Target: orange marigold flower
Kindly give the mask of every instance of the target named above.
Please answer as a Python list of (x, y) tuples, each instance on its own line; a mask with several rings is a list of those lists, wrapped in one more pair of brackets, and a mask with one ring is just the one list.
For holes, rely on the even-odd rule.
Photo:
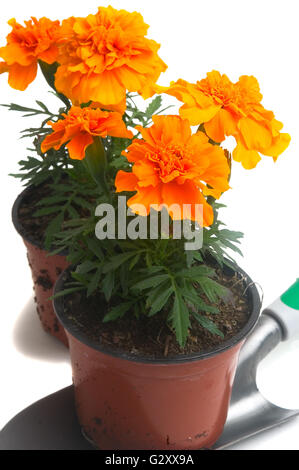
[[(161, 209), (164, 205), (170, 206), (176, 204), (182, 208), (184, 204), (192, 205), (191, 219), (195, 220), (194, 204), (203, 204), (203, 225), (208, 226), (213, 223), (213, 209), (207, 202), (204, 196), (211, 195), (218, 199), (221, 193), (229, 189), (228, 179), (229, 173), (229, 166), (223, 150), (219, 147), (210, 144), (206, 135), (202, 133), (192, 134), (189, 122), (178, 116), (153, 116), (154, 124), (149, 128), (135, 127), (142, 133), (143, 139), (136, 139), (123, 154), (127, 157), (128, 161), (133, 163), (133, 168), (131, 173), (120, 170), (117, 174), (115, 182), (117, 192), (128, 191), (136, 191), (135, 195), (128, 200), (128, 205), (138, 214), (138, 210), (131, 206), (135, 204), (141, 204), (145, 206), (148, 214), (153, 204)], [(173, 219), (182, 218), (171, 213)]]
[(41, 146), (42, 152), (46, 152), (51, 148), (58, 150), (62, 145), (67, 143), (67, 147), (71, 158), (80, 160), (84, 159), (86, 149), (93, 141), (96, 136), (105, 138), (108, 135), (116, 137), (129, 138), (133, 137), (132, 132), (127, 130), (120, 113), (114, 112), (103, 111), (99, 109), (94, 109), (86, 107), (84, 108), (73, 106), (68, 113), (62, 115), (64, 119), (47, 123), (52, 127), (53, 132), (45, 138)]
[(61, 31), (62, 35), (60, 53), (58, 61), (61, 65), (57, 70), (55, 83), (57, 90), (70, 98), (73, 102), (82, 103), (92, 101), (101, 103), (104, 108), (121, 102), (126, 97), (126, 90), (133, 91), (141, 91), (157, 80), (161, 72), (167, 68), (157, 53), (160, 46), (155, 41), (145, 38), (148, 27), (139, 13), (130, 13), (124, 10), (116, 10), (110, 6), (106, 8), (100, 7), (95, 15), (90, 15), (85, 18), (78, 18), (72, 17), (63, 21)]
[(0, 63), (0, 73), (7, 72), (9, 73), (8, 81), (10, 86), (16, 89), (23, 91), (36, 78), (38, 60), (41, 60), (49, 64), (53, 63), (57, 60), (58, 51), (57, 42), (60, 25), (60, 21), (52, 21), (44, 17), (39, 20), (33, 17), (29, 21), (25, 21), (25, 26), (20, 25), (14, 18), (7, 23), (12, 27), (12, 31), (7, 35), (7, 46), (0, 48), (0, 56), (5, 62)]
[(180, 80), (166, 88), (159, 87), (159, 92), (164, 92), (176, 97), (185, 104), (180, 109), (180, 115), (184, 118), (188, 119), (191, 125), (198, 125), (203, 123), (207, 135), (216, 142), (222, 142), (226, 136), (234, 136), (237, 144), (233, 154), (234, 160), (241, 162), (245, 169), (254, 168), (261, 158), (259, 154), (273, 157), (274, 162), (290, 143), (290, 134), (279, 132), (283, 126), (280, 122), (275, 119), (273, 112), (265, 109), (261, 103), (262, 98), (257, 80), (252, 76), (240, 76), (238, 83), (232, 83), (226, 75), (222, 75), (216, 71), (209, 72), (206, 78), (193, 84)]

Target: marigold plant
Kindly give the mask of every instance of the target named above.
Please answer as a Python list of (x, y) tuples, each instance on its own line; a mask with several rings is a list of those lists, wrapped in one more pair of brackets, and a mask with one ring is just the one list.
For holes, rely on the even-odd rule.
[[(65, 296), (80, 290), (87, 298), (94, 296), (96, 304), (105, 302), (105, 314), (100, 318), (105, 322), (116, 321), (127, 315), (145, 321), (158, 314), (183, 351), (194, 322), (214, 335), (223, 336), (223, 329), (217, 318), (219, 302), (229, 297), (219, 275), (225, 264), (235, 268), (231, 250), (240, 253), (238, 245), (243, 234), (224, 228), (219, 218), (219, 200), (224, 192), (231, 190), (229, 182), (233, 167), (230, 153), (225, 148), (225, 136), (233, 136), (237, 142), (232, 157), (247, 169), (255, 168), (262, 155), (271, 156), (275, 162), (289, 144), (290, 138), (272, 112), (264, 108), (258, 82), (253, 76), (241, 76), (235, 84), (224, 74), (214, 70), (193, 84), (181, 79), (163, 88), (155, 83), (167, 67), (158, 54), (159, 44), (147, 37), (148, 26), (139, 13), (115, 9), (109, 6), (85, 17), (72, 17), (59, 21), (32, 18), (22, 26), (13, 19), (9, 23), (12, 28), (5, 46), (0, 49), (0, 73), (7, 72), (11, 87), (23, 90), (35, 79), (38, 65), (52, 91), (59, 100), (59, 109), (53, 112), (40, 100), (31, 108), (12, 103), (6, 106), (11, 110), (42, 118), (42, 124), (25, 129), (22, 136), (33, 138), (34, 154), (21, 161), (20, 179), (37, 191), (41, 186), (50, 192), (39, 202), (34, 217), (50, 216), (51, 220), (46, 230), (45, 247), (55, 253), (65, 250), (69, 253), (68, 259), (75, 267)], [(168, 208), (169, 229), (150, 239), (141, 231), (150, 225), (153, 211), (159, 223), (163, 219), (164, 207)], [(184, 237), (176, 237), (175, 223), (193, 230), (194, 238), (201, 234), (201, 245), (187, 250)], [(166, 95), (175, 96), (182, 104), (178, 115), (169, 114), (162, 102)], [(182, 209), (186, 204), (191, 208), (187, 217)], [(145, 103), (141, 99), (153, 95), (157, 95)], [(195, 205), (202, 207), (202, 213), (196, 212)], [(108, 216), (99, 220), (105, 210)]]

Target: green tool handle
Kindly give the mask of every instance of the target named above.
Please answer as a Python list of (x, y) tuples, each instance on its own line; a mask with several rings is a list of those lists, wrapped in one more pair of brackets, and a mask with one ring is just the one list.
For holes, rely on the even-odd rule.
[(281, 328), (282, 332), (282, 340), (284, 341), (289, 339), (294, 336), (299, 335), (299, 277), (294, 284), (275, 301), (264, 310), (263, 313), (264, 314), (272, 316), (279, 324)]
[(295, 309), (295, 310), (299, 310), (299, 277), (294, 284), (283, 294), (282, 294), (280, 298), (283, 303), (289, 307)]

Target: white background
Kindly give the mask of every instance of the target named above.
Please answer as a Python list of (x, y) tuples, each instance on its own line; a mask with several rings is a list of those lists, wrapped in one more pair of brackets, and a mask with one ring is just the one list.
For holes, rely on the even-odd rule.
[[(265, 156), (255, 170), (245, 171), (236, 161), (233, 166), (232, 188), (222, 199), (229, 206), (222, 215), (229, 228), (244, 231), (245, 237), (242, 245), (244, 257), (238, 261), (251, 277), (262, 286), (265, 306), (277, 297), (299, 277), (298, 237), (299, 233), (298, 209), (299, 165), (299, 81), (298, 48), (299, 44), (298, 5), (297, 0), (259, 0), (241, 1), (233, 0), (185, 1), (169, 0), (144, 2), (128, 0), (113, 1), (112, 6), (142, 13), (145, 20), (150, 25), (149, 36), (162, 44), (160, 55), (168, 65), (168, 70), (158, 82), (165, 85), (181, 77), (192, 82), (203, 78), (208, 71), (215, 69), (227, 74), (234, 82), (243, 74), (256, 76), (260, 83), (264, 106), (274, 111), (277, 118), (284, 123), (284, 130), (291, 134), (292, 140), (288, 149), (274, 164), (271, 158)], [(36, 122), (31, 118), (25, 119), (0, 107), (1, 159), (1, 245), (2, 250), (1, 275), (0, 360), (1, 364), (0, 411), (0, 429), (18, 412), (35, 401), (72, 383), (67, 349), (41, 330), (34, 310), (31, 279), (23, 244), (12, 225), (10, 215), (12, 203), (21, 189), (19, 181), (9, 177), (8, 173), (17, 171), (17, 161), (26, 156), (26, 148), (31, 142), (18, 139), (20, 130)], [(264, 394), (278, 405), (299, 409), (299, 334), (294, 339), (278, 348), (260, 367), (259, 382)], [(5, 38), (10, 29), (5, 22), (14, 16), (20, 22), (32, 15), (37, 17), (46, 16), (54, 20), (75, 16), (83, 16), (95, 12), (100, 3), (92, 0), (65, 2), (54, 0), (50, 2), (10, 0), (1, 5), (0, 44), (5, 45)], [(282, 426), (239, 444), (235, 449), (299, 449), (299, 417)], [(0, 77), (0, 103), (15, 102), (32, 106), (36, 98), (56, 106), (56, 99), (49, 94), (45, 83), (40, 76), (25, 92), (13, 91), (7, 84), (7, 73)], [(110, 2), (103, 1), (101, 5), (106, 7)]]

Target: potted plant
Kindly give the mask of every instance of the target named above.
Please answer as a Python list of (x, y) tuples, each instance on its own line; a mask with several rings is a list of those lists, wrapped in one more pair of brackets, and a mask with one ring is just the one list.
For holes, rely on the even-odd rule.
[[(68, 265), (65, 251), (55, 250), (53, 243), (53, 235), (60, 230), (64, 221), (74, 219), (87, 214), (97, 196), (97, 186), (88, 171), (84, 171), (75, 159), (69, 159), (69, 149), (65, 146), (60, 149), (51, 148), (45, 153), (41, 151), (41, 143), (52, 129), (45, 124), (50, 120), (54, 122), (60, 119), (69, 111), (73, 104), (81, 105), (92, 100), (98, 112), (94, 111), (94, 118), (97, 122), (93, 131), (96, 135), (107, 136), (107, 128), (103, 123), (109, 119), (109, 145), (115, 147), (115, 152), (125, 144), (121, 142), (131, 137), (131, 133), (122, 127), (122, 117), (126, 104), (124, 86), (119, 87), (117, 102), (109, 103), (109, 94), (107, 88), (104, 96), (97, 90), (86, 90), (79, 95), (75, 86), (71, 88), (78, 72), (71, 74), (64, 84), (64, 70), (68, 61), (76, 60), (74, 49), (73, 57), (69, 57), (70, 44), (73, 42), (71, 26), (73, 18), (62, 21), (52, 21), (44, 17), (40, 19), (33, 17), (22, 26), (14, 18), (8, 22), (12, 29), (7, 38), (7, 44), (0, 49), (0, 56), (4, 61), (0, 63), (0, 73), (8, 72), (8, 84), (17, 90), (25, 90), (35, 78), (39, 68), (50, 88), (59, 101), (59, 108), (55, 111), (50, 111), (47, 105), (38, 99), (32, 108), (13, 103), (5, 105), (9, 110), (23, 113), (25, 117), (36, 116), (42, 118), (42, 122), (35, 127), (31, 127), (22, 131), (22, 137), (32, 139), (33, 143), (30, 155), (19, 162), (20, 172), (12, 176), (19, 177), (26, 187), (13, 204), (12, 215), (14, 225), (26, 245), (29, 264), (32, 273), (37, 311), (44, 329), (67, 345), (67, 340), (63, 329), (55, 316), (50, 298), (53, 292), (53, 287), (58, 276)], [(141, 73), (135, 72), (134, 77), (139, 77), (138, 83), (128, 84), (127, 88), (134, 92), (145, 85), (150, 85), (166, 67), (156, 54), (157, 44), (148, 40), (148, 50), (144, 51), (141, 59), (146, 70)], [(131, 80), (129, 72), (127, 77), (121, 78), (124, 82)], [(94, 77), (102, 76), (92, 65), (95, 70)], [(87, 72), (81, 76), (83, 83), (87, 76)], [(157, 64), (152, 68), (154, 57)], [(103, 104), (98, 103), (103, 97)]]
[[(275, 119), (274, 114), (263, 107), (257, 79), (243, 75), (235, 84), (215, 70), (194, 85), (181, 79), (167, 87), (152, 86), (148, 91), (173, 95), (183, 104), (178, 115), (154, 115), (149, 123), (140, 109), (139, 116), (144, 117), (144, 125), (137, 125), (132, 143), (123, 151), (116, 169), (109, 146), (97, 136), (86, 145), (81, 132), (71, 136), (97, 185), (100, 196), (93, 216), (64, 224), (64, 231), (57, 235), (56, 243), (69, 252), (68, 261), (73, 264), (62, 274), (56, 285), (54, 300), (56, 314), (66, 329), (70, 346), (77, 411), (84, 435), (98, 447), (104, 449), (196, 449), (209, 447), (218, 439), (224, 424), (239, 350), (258, 318), (261, 303), (254, 283), (233, 261), (227, 253), (227, 248), (239, 251), (238, 245), (241, 234), (222, 227), (218, 212), (221, 206), (217, 201), (229, 187), (231, 156), (221, 146), (226, 136), (232, 135), (237, 143), (232, 157), (247, 169), (254, 168), (263, 154), (270, 156), (275, 160), (289, 144), (290, 136), (280, 132), (283, 125)], [(98, 28), (106, 27), (102, 8), (98, 14), (85, 20), (75, 18), (71, 26), (82, 33), (92, 49)], [(41, 147), (46, 151), (54, 141), (57, 149), (65, 144), (62, 129), (68, 129), (67, 117), (52, 125), (53, 133), (45, 138)], [(110, 14), (109, 32), (113, 38), (119, 31), (119, 15), (109, 7), (104, 14)], [(105, 34), (100, 42), (100, 50), (113, 48), (110, 39)], [(71, 74), (73, 65), (71, 61), (64, 69), (65, 77)], [(126, 124), (132, 124), (132, 116), (125, 112), (123, 119)], [(104, 60), (102, 53), (93, 60)], [(76, 68), (82, 68), (83, 58)], [(129, 103), (135, 99), (129, 94)]]
[[(254, 168), (263, 154), (275, 160), (289, 144), (290, 136), (281, 132), (282, 124), (262, 105), (258, 82), (254, 77), (243, 76), (235, 83), (215, 70), (194, 85), (181, 79), (165, 88), (154, 84), (165, 65), (157, 55), (158, 45), (144, 37), (147, 29), (141, 15), (107, 7), (86, 18), (70, 18), (62, 23), (64, 43), (55, 81), (56, 89), (72, 100), (73, 106), (56, 119), (50, 121), (47, 134), (41, 143), (41, 152), (68, 150), (70, 161), (79, 160), (76, 167), (84, 194), (86, 181), (94, 181), (96, 197), (89, 212), (64, 221), (52, 237), (57, 250), (67, 250), (70, 265), (61, 275), (56, 284), (54, 298), (55, 311), (67, 333), (72, 363), (77, 413), (84, 435), (97, 447), (103, 449), (198, 449), (211, 447), (221, 433), (225, 420), (239, 351), (246, 337), (256, 324), (260, 309), (260, 300), (254, 283), (235, 263), (227, 249), (239, 252), (240, 233), (223, 228), (219, 212), (222, 206), (218, 201), (224, 192), (229, 190), (232, 156), (222, 147), (225, 136), (232, 135), (237, 142), (232, 157), (247, 169)], [(95, 132), (102, 109), (123, 105), (122, 120), (117, 127), (129, 140), (113, 141), (109, 114), (102, 122), (101, 132)], [(178, 114), (168, 115), (161, 107), (161, 93), (175, 96), (182, 104)], [(133, 90), (146, 97), (158, 93), (145, 110), (143, 104), (137, 105)]]

